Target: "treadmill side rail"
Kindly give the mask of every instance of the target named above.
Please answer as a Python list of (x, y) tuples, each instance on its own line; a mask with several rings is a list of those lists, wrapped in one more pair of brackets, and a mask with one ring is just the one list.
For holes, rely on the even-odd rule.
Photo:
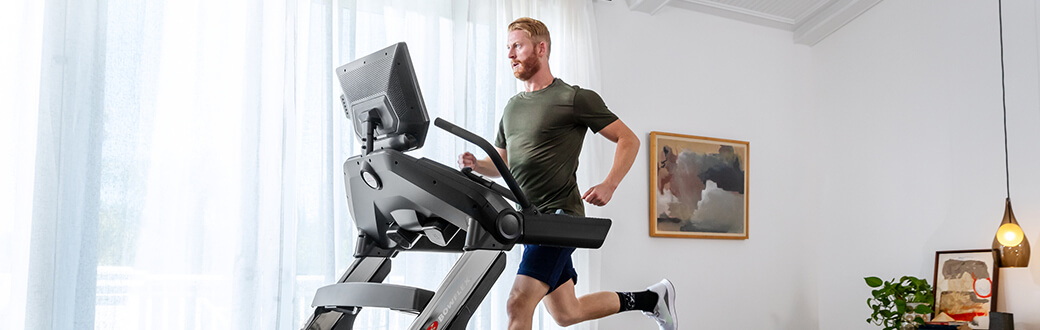
[(585, 217), (579, 217), (562, 214), (524, 214), (524, 236), (519, 239), (519, 243), (546, 245), (564, 247), (591, 248), (595, 249), (600, 248), (605, 240), (613, 221), (608, 219)]
[(349, 282), (329, 285), (318, 289), (312, 303), (312, 307), (332, 307), (336, 308), (353, 307), (378, 307), (416, 314), (420, 313), (426, 306), (434, 295), (434, 292), (419, 288), (393, 284)]
[[(390, 271), (392, 260), (388, 257), (357, 257), (350, 267), (339, 279), (338, 283), (355, 282), (365, 282), (378, 283), (383, 281)], [(361, 308), (353, 308), (349, 309), (317, 307), (305, 324), (302, 330), (349, 330), (353, 328), (353, 324)], [(364, 240), (359, 238), (360, 242)]]

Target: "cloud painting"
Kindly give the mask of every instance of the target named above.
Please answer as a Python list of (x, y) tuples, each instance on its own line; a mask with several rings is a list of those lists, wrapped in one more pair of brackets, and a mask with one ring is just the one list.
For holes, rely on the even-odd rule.
[(652, 157), (651, 184), (654, 188), (653, 193), (651, 234), (655, 236), (674, 236), (740, 238), (747, 238), (747, 168), (748, 146), (746, 142), (723, 140), (654, 132), (651, 136), (653, 152)]

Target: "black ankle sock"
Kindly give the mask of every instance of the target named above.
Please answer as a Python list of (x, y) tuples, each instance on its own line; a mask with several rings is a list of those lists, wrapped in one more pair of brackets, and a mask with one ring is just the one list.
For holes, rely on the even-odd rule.
[(632, 310), (638, 310), (650, 312), (654, 309), (657, 304), (658, 298), (658, 294), (648, 290), (647, 291), (637, 292), (616, 292), (619, 298), (620, 304), (619, 312), (622, 312)]

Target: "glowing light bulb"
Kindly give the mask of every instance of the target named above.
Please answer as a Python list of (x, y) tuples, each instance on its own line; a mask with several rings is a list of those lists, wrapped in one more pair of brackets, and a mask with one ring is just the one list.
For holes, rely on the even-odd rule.
[(1017, 236), (1013, 231), (1009, 231), (1004, 233), (1004, 241), (1008, 241), (1009, 242), (1014, 241), (1017, 237)]
[(1024, 237), (1024, 233), (1019, 225), (1012, 223), (1007, 223), (1002, 225), (998, 228), (997, 239), (1001, 245), (1010, 247), (1019, 245), (1022, 241)]

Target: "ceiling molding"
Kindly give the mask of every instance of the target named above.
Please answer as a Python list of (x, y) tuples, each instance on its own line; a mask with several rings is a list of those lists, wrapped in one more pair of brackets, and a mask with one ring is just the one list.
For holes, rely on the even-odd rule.
[(793, 30), (794, 24), (793, 20), (733, 6), (706, 1), (698, 1), (684, 0), (671, 3), (672, 7), (686, 9), (717, 16), (755, 24), (789, 31)]
[(661, 9), (672, 2), (672, 0), (626, 0), (629, 8), (631, 10), (647, 13), (654, 16), (657, 12)]
[[(813, 3), (807, 3), (814, 0), (804, 0), (797, 2), (781, 3), (774, 0), (626, 0), (629, 9), (654, 15), (667, 6), (700, 12), (711, 15), (779, 29), (793, 32), (793, 43), (813, 46), (883, 0), (817, 0)], [(783, 11), (777, 11), (778, 7)], [(775, 14), (764, 12), (769, 11)]]
[(794, 27), (794, 43), (802, 44), (813, 46), (841, 28), (883, 0), (837, 0), (811, 14)]

